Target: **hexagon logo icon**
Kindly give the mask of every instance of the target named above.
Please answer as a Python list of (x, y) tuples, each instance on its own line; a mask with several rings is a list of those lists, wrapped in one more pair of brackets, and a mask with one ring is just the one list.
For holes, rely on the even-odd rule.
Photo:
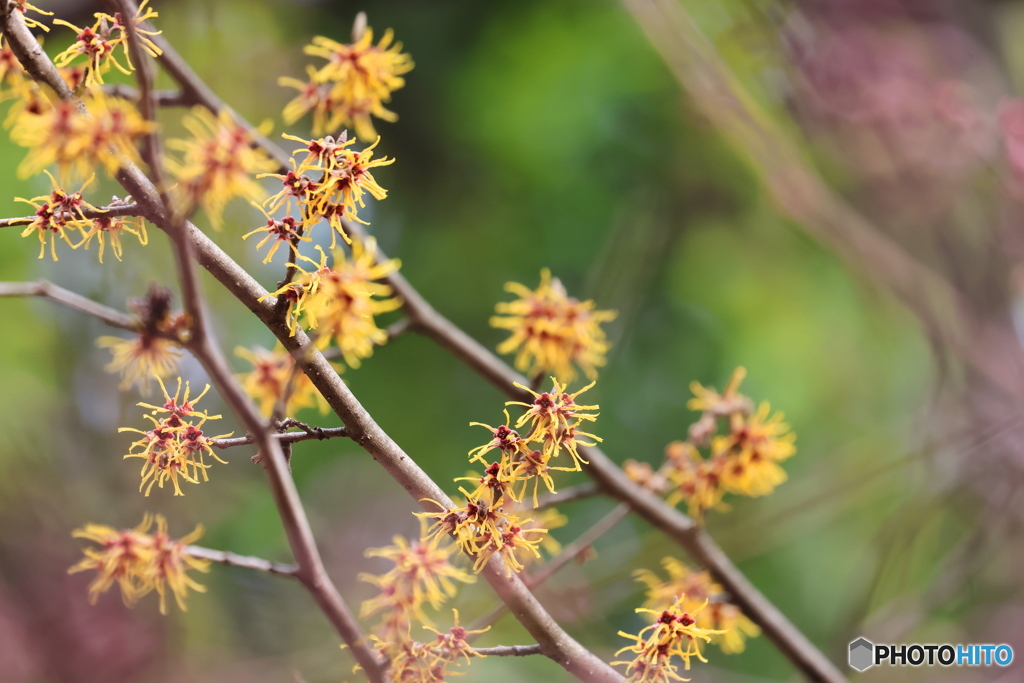
[(873, 654), (874, 644), (862, 637), (849, 644), (849, 665), (858, 671), (862, 672), (874, 665)]

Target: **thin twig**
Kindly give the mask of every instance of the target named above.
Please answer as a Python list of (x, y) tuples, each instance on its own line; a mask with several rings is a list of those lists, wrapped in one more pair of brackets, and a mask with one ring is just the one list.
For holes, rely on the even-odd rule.
[(580, 557), (591, 548), (594, 543), (612, 529), (623, 519), (629, 515), (631, 509), (628, 503), (621, 503), (577, 539), (563, 548), (561, 552), (529, 575), (525, 581), (531, 589), (544, 583), (553, 575), (569, 563)]
[(476, 648), (472, 651), (477, 655), (487, 656), (506, 657), (510, 656), (515, 657), (535, 655), (543, 654), (542, 653), (540, 644), (528, 645), (497, 646), (486, 648)]
[[(199, 103), (190, 94), (180, 90), (153, 90), (153, 96), (156, 103), (159, 107), (189, 107)], [(140, 92), (137, 88), (124, 84), (107, 84), (102, 86), (103, 92), (109, 96), (136, 102), (140, 102)]]
[[(88, 219), (107, 217), (141, 216), (142, 211), (137, 204), (117, 204), (104, 207), (97, 207), (96, 209), (82, 208), (81, 215)], [(24, 226), (38, 220), (38, 216), (28, 216), (3, 219), (0, 219), (0, 228)], [(77, 213), (65, 215), (71, 219), (76, 219), (80, 217)]]
[(297, 565), (280, 563), (256, 557), (239, 555), (228, 551), (215, 550), (193, 545), (184, 547), (184, 552), (189, 555), (216, 563), (240, 567), (293, 578), (297, 578), (299, 569)]
[(601, 490), (599, 486), (593, 482), (586, 482), (564, 488), (556, 493), (546, 493), (539, 497), (538, 504), (533, 511), (537, 511), (566, 504), (580, 500), (591, 498), (601, 494)]
[[(308, 440), (321, 440), (339, 437), (344, 437), (348, 435), (345, 427), (329, 428), (314, 427), (309, 431), (290, 432), (269, 435), (282, 444), (291, 444)], [(254, 444), (257, 440), (250, 434), (240, 437), (211, 440), (211, 445), (216, 448), (223, 449), (234, 447)]]
[(81, 312), (94, 316), (110, 326), (135, 332), (139, 332), (140, 322), (136, 317), (95, 302), (79, 294), (56, 285), (46, 280), (39, 280), (31, 282), (0, 282), (0, 298), (11, 297), (26, 297), (35, 296), (49, 298)]

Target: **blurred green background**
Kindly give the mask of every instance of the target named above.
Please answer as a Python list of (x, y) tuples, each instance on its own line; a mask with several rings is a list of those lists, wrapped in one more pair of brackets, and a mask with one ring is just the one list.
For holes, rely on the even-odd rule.
[[(737, 364), (748, 368), (745, 392), (784, 411), (797, 436), (798, 455), (785, 464), (791, 479), (767, 499), (734, 500), (731, 513), (710, 513), (707, 527), (751, 580), (845, 670), (846, 643), (858, 635), (896, 634), (904, 642), (996, 642), (1020, 631), (1018, 544), (981, 533), (998, 483), (1012, 501), (1017, 481), (997, 474), (1016, 456), (1006, 412), (969, 408), (976, 382), (899, 301), (781, 215), (747, 163), (696, 110), (628, 12), (613, 1), (427, 2), (322, 2), (169, 0), (155, 3), (164, 33), (217, 93), (247, 119), (307, 137), (308, 119), (284, 130), (279, 113), (294, 91), (276, 86), (278, 76), (303, 74), (302, 45), (316, 34), (347, 41), (356, 11), (365, 10), (377, 34), (391, 26), (417, 64), (390, 104), (401, 120), (378, 125), (381, 152), (398, 160), (375, 174), (390, 196), (362, 213), (387, 253), (402, 260), (403, 273), (440, 311), (492, 349), (505, 335), (486, 324), (508, 280), (534, 287), (546, 266), (576, 295), (620, 312), (608, 328), (614, 347), (590, 397), (602, 407), (595, 430), (611, 457), (659, 463), (666, 443), (683, 437), (696, 416), (685, 408), (692, 379), (722, 387)], [(93, 608), (86, 603), (87, 575), (64, 575), (83, 547), (69, 532), (87, 521), (128, 528), (147, 511), (167, 514), (175, 537), (205, 523), (203, 545), (280, 560), (291, 560), (264, 477), (241, 448), (182, 498), (138, 494), (138, 466), (121, 460), (132, 438), (116, 428), (143, 424), (135, 392), (120, 393), (94, 338), (110, 333), (98, 322), (48, 302), (4, 299), (0, 312), (0, 681), (291, 681), (359, 680), (332, 630), (302, 588), (285, 580), (219, 566), (200, 579), (209, 592), (189, 597), (189, 612), (160, 617), (152, 596), (130, 611), (112, 590)], [(504, 398), (427, 339), (405, 334), (343, 377), (378, 422), (426, 471), (452, 493), (483, 433), (469, 421), (499, 422)], [(387, 567), (362, 552), (416, 532), (413, 501), (354, 443), (338, 440), (296, 446), (293, 471), (333, 578), (353, 606), (375, 593), (355, 575)], [(575, 637), (607, 659), (644, 623), (632, 612), (644, 599), (630, 572), (683, 553), (659, 534), (631, 517), (598, 543), (594, 560), (567, 568), (537, 591), (543, 603)], [(755, 98), (790, 132), (815, 128), (796, 83), (800, 67), (782, 35), (814, 21), (796, 7), (759, 0), (684, 3)], [(38, 243), (0, 230), (0, 281), (46, 278), (119, 309), (153, 282), (175, 287), (167, 239), (154, 228), (146, 248), (127, 238), (123, 262), (65, 248), (59, 263), (35, 259)], [(870, 191), (875, 181), (836, 141), (849, 132), (829, 130), (802, 143), (836, 186), (889, 229), (887, 205)], [(696, 681), (786, 681), (798, 675), (762, 637), (737, 656), (715, 650), (692, 672)], [(205, 283), (221, 347), (272, 345), (272, 335), (209, 278)], [(240, 236), (263, 221), (237, 200), (214, 239), (268, 287), (280, 277), (283, 250), (269, 267)], [(465, 681), (570, 680), (556, 663), (537, 657), (475, 661)], [(1, 214), (24, 214), (11, 197), (47, 193), (46, 179), (16, 180), (14, 170), (24, 154), (0, 135)], [(591, 500), (563, 508), (571, 522), (553, 535), (568, 543), (613, 506), (609, 501)], [(863, 22), (972, 24), (910, 6), (909, 10), (857, 15)], [(987, 244), (994, 208), (966, 212), (949, 231)], [(955, 186), (984, 199), (1000, 188), (990, 157)], [(495, 600), (483, 583), (465, 588), (453, 604), (468, 623)], [(484, 645), (529, 642), (519, 623), (506, 615), (480, 642)], [(988, 467), (998, 481), (980, 491), (962, 473)], [(932, 217), (899, 220), (897, 238), (915, 245), (911, 229)], [(76, 3), (59, 15), (82, 24), (96, 7)], [(52, 54), (71, 41), (71, 32), (56, 28), (45, 41)], [(937, 680), (939, 673), (897, 672), (884, 680)], [(205, 378), (195, 361), (186, 360), (182, 372), (197, 385)], [(178, 109), (162, 113), (169, 136), (180, 130)], [(309, 409), (298, 417), (325, 426), (338, 423)], [(95, 198), (118, 192), (108, 179)], [(205, 407), (226, 411), (215, 395)], [(586, 478), (563, 475), (563, 486)]]

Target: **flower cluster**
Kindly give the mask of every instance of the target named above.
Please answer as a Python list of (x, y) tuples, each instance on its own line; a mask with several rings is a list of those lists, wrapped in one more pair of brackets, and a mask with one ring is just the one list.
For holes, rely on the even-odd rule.
[[(131, 62), (128, 40), (128, 27), (121, 14), (94, 13), (95, 22), (92, 27), (81, 28), (61, 19), (55, 19), (54, 24), (62, 25), (72, 29), (76, 34), (76, 41), (68, 48), (53, 59), (56, 67), (67, 67), (81, 57), (85, 57), (87, 62), (82, 81), (86, 86), (96, 83), (103, 84), (103, 75), (113, 66), (122, 73), (129, 75), (134, 71), (134, 66)], [(151, 7), (147, 7), (148, 0), (143, 0), (135, 16), (132, 20), (143, 49), (154, 58), (160, 56), (163, 52), (148, 36), (159, 35), (159, 31), (146, 30), (139, 25), (145, 21), (160, 16)], [(116, 50), (121, 47), (126, 66), (117, 61)]]
[(97, 339), (97, 346), (110, 349), (113, 356), (112, 360), (106, 367), (107, 371), (120, 373), (122, 377), (120, 388), (124, 390), (136, 384), (144, 396), (149, 394), (151, 378), (163, 379), (170, 377), (177, 370), (180, 354), (178, 340), (187, 334), (187, 317), (181, 314), (173, 315), (170, 308), (171, 294), (169, 290), (153, 285), (145, 298), (130, 301), (129, 306), (139, 319), (139, 334), (129, 339), (107, 336)]
[(87, 113), (81, 111), (76, 103), (68, 101), (51, 104), (43, 97), (34, 95), (21, 106), (13, 108), (5, 125), (10, 126), (10, 138), (15, 144), (31, 149), (18, 168), (19, 177), (26, 178), (56, 163), (62, 174), (73, 172), (80, 177), (90, 177), (96, 165), (102, 165), (110, 175), (114, 175), (126, 158), (135, 163), (140, 163), (140, 158), (134, 142), (155, 130), (156, 124), (142, 118), (133, 104), (124, 99), (109, 97), (95, 86), (87, 89), (81, 99)]
[[(121, 234), (125, 232), (135, 235), (143, 246), (149, 242), (143, 219), (139, 217), (103, 216), (104, 211), (85, 201), (82, 194), (93, 178), (89, 178), (77, 192), (70, 193), (60, 187), (52, 175), (46, 172), (54, 188), (50, 194), (27, 199), (15, 197), (15, 201), (27, 203), (34, 208), (34, 219), (22, 231), (21, 236), (26, 237), (36, 234), (40, 243), (39, 259), (44, 257), (48, 240), (52, 259), (57, 262), (56, 244), (59, 237), (73, 249), (83, 246), (88, 249), (93, 237), (97, 238), (99, 245), (99, 259), (101, 264), (107, 237), (115, 256), (120, 261), (122, 253)], [(77, 231), (82, 238), (78, 243), (72, 243), (68, 231)]]
[[(190, 400), (190, 389), (187, 383), (180, 404), (182, 381), (179, 377), (175, 396), (169, 395), (162, 381), (157, 377), (165, 398), (165, 402), (161, 407), (141, 402), (139, 406), (151, 409), (152, 413), (144, 416), (153, 423), (153, 428), (145, 431), (132, 428), (119, 428), (120, 432), (130, 431), (143, 435), (140, 439), (133, 443), (130, 452), (124, 458), (142, 458), (144, 462), (141, 473), (140, 491), (144, 489), (147, 497), (155, 484), (162, 488), (168, 479), (172, 482), (176, 495), (184, 495), (179, 484), (179, 477), (189, 483), (199, 483), (201, 474), (203, 481), (208, 481), (207, 469), (211, 466), (203, 461), (206, 454), (223, 464), (228, 464), (214, 453), (211, 441), (231, 435), (223, 434), (212, 438), (205, 436), (201, 428), (207, 420), (221, 419), (219, 415), (211, 416), (206, 411), (198, 412), (194, 406), (209, 389), (209, 384), (198, 397)], [(163, 414), (158, 418), (153, 416)]]
[(252, 349), (237, 347), (235, 351), (236, 355), (250, 362), (253, 367), (251, 371), (237, 376), (243, 388), (258, 404), (261, 412), (266, 416), (270, 416), (282, 396), (287, 396), (284, 409), (284, 416), (294, 416), (300, 409), (316, 406), (322, 414), (327, 412), (330, 407), (305, 373), (298, 369), (294, 357), (279, 344), (271, 352), (259, 347)]
[[(447, 669), (461, 657), (468, 659), (475, 654), (465, 638), (471, 633), (458, 625), (458, 612), (455, 612), (455, 626), (445, 633), (434, 630), (423, 610), (426, 604), (437, 610), (447, 599), (455, 596), (457, 590), (454, 582), (472, 583), (476, 578), (451, 564), (451, 556), (456, 549), (454, 545), (443, 545), (439, 535), (411, 542), (401, 536), (394, 536), (394, 546), (367, 550), (367, 557), (382, 557), (394, 563), (394, 568), (381, 575), (361, 574), (360, 578), (378, 587), (380, 594), (362, 604), (361, 617), (381, 614), (381, 621), (374, 637), (378, 650), (390, 663), (390, 677), (395, 682), (416, 681), (422, 683), (441, 682), (450, 673)], [(412, 639), (411, 630), (415, 622), (437, 633), (435, 642), (423, 643)]]
[(368, 28), (353, 44), (342, 44), (324, 37), (315, 37), (310, 45), (305, 46), (306, 54), (323, 58), (328, 62), (319, 69), (312, 66), (307, 67), (308, 82), (286, 76), (279, 79), (279, 85), (298, 89), (299, 95), (287, 104), (283, 112), (285, 123), (291, 125), (309, 112), (313, 112), (313, 136), (319, 136), (335, 132), (345, 125), (354, 127), (359, 138), (369, 142), (377, 137), (371, 116), (391, 122), (397, 120), (397, 115), (384, 107), (383, 103), (388, 102), (392, 92), (404, 86), (402, 75), (410, 71), (414, 65), (408, 54), (402, 54), (402, 43), (393, 43), (393, 32), (388, 29), (378, 44), (373, 45), (373, 30)]
[(337, 344), (341, 355), (347, 365), (354, 368), (361, 364), (361, 359), (372, 355), (374, 346), (387, 342), (387, 333), (376, 325), (375, 316), (394, 310), (401, 306), (401, 300), (391, 297), (392, 291), (389, 286), (375, 282), (400, 267), (397, 260), (377, 263), (375, 239), (369, 236), (365, 244), (354, 239), (351, 246), (351, 258), (347, 258), (341, 249), (333, 250), (333, 266), (328, 268), (326, 253), (317, 245), (322, 260), (317, 262), (300, 254), (299, 259), (314, 265), (315, 269), (308, 272), (297, 265), (300, 274), (295, 281), (266, 296), (284, 297), (288, 302), (288, 325), (293, 335), (300, 323), (308, 330), (316, 330), (316, 345), (322, 349), (329, 345), (332, 340)]
[(180, 153), (180, 158), (168, 157), (164, 160), (168, 170), (177, 181), (172, 191), (180, 215), (185, 216), (198, 206), (202, 206), (214, 228), (220, 228), (224, 208), (233, 198), (242, 197), (254, 201), (263, 200), (264, 191), (252, 175), (274, 170), (278, 165), (262, 149), (254, 145), (254, 131), (242, 126), (226, 108), (216, 116), (203, 106), (196, 106), (181, 121), (192, 137), (188, 139), (169, 139), (166, 144), (169, 149)]
[(532, 376), (539, 376), (550, 373), (564, 381), (571, 381), (576, 378), (575, 363), (592, 381), (597, 375), (597, 368), (606, 364), (605, 356), (610, 346), (600, 325), (614, 319), (618, 313), (614, 311), (597, 311), (593, 301), (582, 302), (568, 296), (560, 280), (552, 278), (549, 270), (543, 269), (538, 289), (532, 290), (516, 282), (507, 283), (505, 289), (519, 297), (516, 301), (496, 304), (497, 316), (491, 317), (490, 326), (511, 331), (511, 336), (498, 346), (498, 352), (504, 354), (516, 352), (515, 368)]
[(706, 630), (720, 632), (712, 635), (710, 642), (716, 645), (726, 654), (735, 654), (744, 651), (746, 638), (760, 636), (760, 628), (742, 613), (738, 607), (728, 602), (721, 586), (714, 582), (707, 571), (696, 572), (674, 557), (665, 557), (661, 562), (668, 575), (667, 580), (663, 580), (650, 570), (640, 569), (633, 573), (636, 579), (647, 586), (645, 607), (654, 610), (673, 604), (677, 596), (683, 596), (681, 603), (683, 609), (696, 615), (696, 625)]
[(204, 593), (205, 588), (187, 575), (188, 570), (208, 571), (209, 561), (188, 555), (187, 546), (202, 537), (203, 529), (200, 525), (191, 534), (173, 541), (167, 533), (167, 520), (161, 515), (155, 515), (157, 530), (152, 534), (148, 533), (155, 519), (147, 513), (140, 525), (133, 529), (119, 530), (105, 525), (89, 524), (72, 532), (74, 537), (87, 539), (98, 544), (99, 548), (90, 547), (84, 550), (85, 558), (69, 569), (69, 573), (92, 570), (98, 573), (89, 587), (89, 599), (92, 604), (117, 581), (124, 601), (130, 608), (142, 597), (155, 590), (159, 596), (161, 614), (166, 614), (166, 596), (169, 588), (181, 610), (186, 610), (185, 598), (189, 589)]
[[(479, 462), (485, 466), (483, 474), (459, 479), (476, 482), (475, 491), (459, 488), (465, 497), (465, 505), (447, 507), (438, 503), (440, 511), (418, 514), (434, 522), (428, 533), (453, 536), (465, 553), (476, 557), (474, 571), (480, 571), (492, 555), (499, 554), (504, 558), (508, 571), (522, 571), (527, 556), (540, 557), (539, 547), (548, 530), (531, 519), (522, 519), (519, 515), (526, 493), (532, 489), (533, 506), (537, 507), (539, 486), (542, 481), (549, 491), (554, 492), (553, 471), (578, 471), (582, 460), (578, 452), (578, 445), (594, 445), (579, 438), (599, 438), (578, 428), (584, 421), (595, 421), (597, 405), (579, 405), (575, 399), (593, 384), (571, 395), (565, 391), (566, 387), (554, 380), (551, 392), (536, 393), (521, 386), (535, 397), (531, 403), (510, 402), (506, 405), (521, 405), (527, 409), (512, 428), (507, 411), (505, 423), (496, 427), (480, 423), (470, 423), (490, 430), (491, 440), (469, 452), (470, 462)], [(552, 465), (564, 449), (571, 455), (572, 467)], [(485, 455), (498, 451), (498, 459), (489, 463)], [(563, 518), (554, 515), (550, 519), (560, 526)], [(525, 427), (527, 436), (523, 437), (518, 430)]]
[[(699, 520), (710, 509), (729, 509), (722, 499), (726, 493), (755, 497), (769, 494), (788, 477), (780, 463), (795, 454), (795, 436), (784, 422), (782, 413), (771, 414), (770, 405), (764, 401), (755, 411), (751, 400), (737, 391), (745, 373), (744, 368), (737, 368), (722, 394), (695, 382), (690, 386), (695, 396), (688, 404), (691, 409), (702, 411), (701, 417), (690, 427), (688, 440), (670, 443), (666, 449), (666, 463), (658, 473), (653, 474), (647, 469), (630, 462), (626, 472), (642, 483), (657, 483), (663, 489), (669, 489), (667, 501), (673, 505), (682, 501), (688, 504), (690, 515)], [(724, 423), (725, 433), (718, 433)]]
[[(283, 174), (267, 173), (260, 176), (278, 178), (282, 184), (282, 189), (267, 200), (261, 208), (267, 219), (267, 224), (249, 233), (244, 237), (263, 232), (268, 234), (256, 247), (261, 248), (271, 237), (275, 240), (265, 260), (269, 261), (280, 242), (288, 242), (296, 255), (298, 240), (308, 238), (311, 230), (324, 219), (332, 228), (331, 248), (335, 247), (337, 234), (352, 243), (343, 223), (344, 219), (367, 223), (358, 217), (358, 209), (364, 207), (366, 194), (378, 200), (386, 199), (387, 191), (378, 184), (370, 169), (392, 164), (395, 160), (387, 158), (373, 159), (374, 149), (379, 141), (360, 151), (351, 148), (355, 140), (349, 140), (344, 132), (336, 141), (331, 135), (321, 139), (307, 140), (287, 135), (282, 137), (304, 144), (291, 157), (292, 170)], [(279, 221), (270, 215), (282, 209), (287, 216)], [(300, 163), (296, 161), (296, 155), (304, 155)]]
[(691, 658), (695, 657), (705, 663), (698, 641), (709, 642), (714, 635), (720, 635), (720, 631), (709, 630), (697, 626), (697, 620), (704, 604), (692, 611), (685, 608), (686, 596), (680, 596), (667, 609), (659, 610), (636, 608), (637, 613), (648, 613), (655, 616), (655, 623), (643, 629), (636, 635), (619, 631), (620, 636), (634, 640), (633, 644), (619, 650), (616, 654), (628, 651), (637, 655), (633, 660), (612, 662), (613, 665), (626, 665), (627, 681), (638, 683), (667, 683), (672, 680), (686, 681), (678, 673), (678, 665), (673, 661), (676, 656), (683, 662), (685, 670), (689, 670)]

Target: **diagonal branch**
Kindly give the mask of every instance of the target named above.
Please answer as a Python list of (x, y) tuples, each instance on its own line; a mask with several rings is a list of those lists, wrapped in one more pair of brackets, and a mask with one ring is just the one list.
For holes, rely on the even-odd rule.
[(56, 285), (46, 280), (42, 279), (32, 282), (0, 282), (0, 298), (11, 297), (29, 297), (34, 296), (48, 298), (63, 304), (71, 308), (95, 317), (113, 327), (135, 332), (139, 332), (139, 322), (137, 318), (93, 301), (79, 294)]

